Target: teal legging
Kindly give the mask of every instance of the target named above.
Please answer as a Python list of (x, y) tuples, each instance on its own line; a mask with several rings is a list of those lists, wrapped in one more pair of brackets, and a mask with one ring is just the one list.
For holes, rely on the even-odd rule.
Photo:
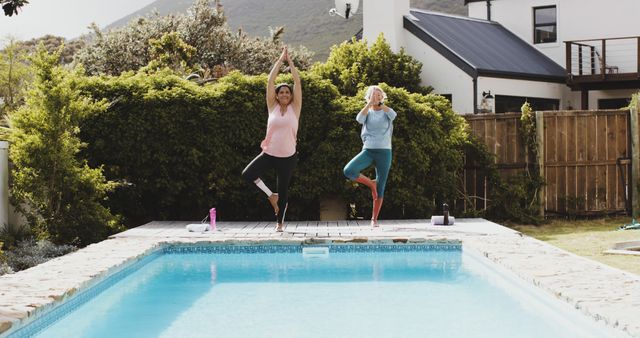
[(344, 168), (344, 175), (353, 181), (359, 176), (361, 172), (372, 164), (374, 164), (376, 172), (377, 191), (378, 197), (383, 197), (387, 179), (391, 164), (392, 158), (392, 153), (391, 149), (363, 149), (360, 153), (353, 158)]

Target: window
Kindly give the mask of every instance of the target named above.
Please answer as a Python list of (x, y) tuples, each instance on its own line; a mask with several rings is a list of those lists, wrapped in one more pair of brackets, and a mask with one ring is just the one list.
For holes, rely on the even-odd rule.
[(441, 96), (447, 99), (450, 103), (451, 105), (452, 103), (452, 94), (438, 94)]
[(559, 100), (557, 99), (540, 98), (532, 97), (524, 97), (501, 95), (495, 95), (495, 112), (498, 113), (517, 112), (521, 112), (521, 106), (528, 101), (534, 111), (538, 111), (559, 110)]
[(616, 98), (612, 99), (599, 99), (598, 102), (598, 109), (620, 109), (628, 107), (630, 102), (630, 98)]
[(556, 6), (534, 7), (534, 44), (543, 43), (557, 42), (557, 31)]

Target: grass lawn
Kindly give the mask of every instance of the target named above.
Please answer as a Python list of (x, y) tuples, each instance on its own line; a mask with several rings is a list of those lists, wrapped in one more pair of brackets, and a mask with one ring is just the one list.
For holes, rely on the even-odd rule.
[(640, 241), (640, 230), (617, 230), (619, 226), (632, 222), (630, 217), (616, 217), (591, 220), (579, 220), (575, 221), (561, 220), (554, 220), (547, 224), (539, 226), (507, 224), (507, 226), (528, 235), (578, 255), (630, 272), (640, 275), (640, 255), (620, 255), (604, 254), (603, 251), (613, 248), (614, 243), (628, 241)]

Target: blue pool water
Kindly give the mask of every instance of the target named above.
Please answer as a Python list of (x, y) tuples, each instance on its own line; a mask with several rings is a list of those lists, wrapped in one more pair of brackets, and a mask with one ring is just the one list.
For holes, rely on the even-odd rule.
[[(108, 287), (75, 307), (38, 333), (36, 337), (448, 337), (609, 337), (613, 334), (565, 305), (523, 288), (517, 282), (486, 264), (483, 259), (455, 249), (395, 251), (389, 249), (364, 252), (335, 252), (350, 251), (349, 247), (331, 248), (328, 255), (302, 255), (299, 246), (280, 247), (271, 253), (246, 253), (237, 248), (222, 252), (185, 247), (165, 249), (165, 253), (157, 254), (116, 281), (105, 281)], [(13, 335), (25, 334), (24, 328)]]

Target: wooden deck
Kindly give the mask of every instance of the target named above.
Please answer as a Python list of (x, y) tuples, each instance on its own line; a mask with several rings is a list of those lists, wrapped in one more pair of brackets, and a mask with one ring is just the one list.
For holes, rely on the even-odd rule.
[(154, 221), (112, 236), (111, 238), (190, 238), (219, 240), (224, 239), (245, 239), (249, 240), (262, 239), (292, 239), (319, 238), (340, 239), (360, 237), (373, 238), (395, 238), (430, 237), (447, 234), (460, 233), (485, 234), (508, 233), (515, 233), (515, 231), (502, 227), (497, 227), (494, 223), (481, 219), (456, 219), (455, 225), (447, 226), (432, 226), (429, 219), (420, 219), (416, 220), (381, 220), (377, 228), (371, 227), (369, 221), (300, 221), (287, 223), (283, 232), (275, 232), (275, 222), (217, 222), (217, 231), (200, 233), (186, 231), (186, 225), (200, 222), (196, 221)]

